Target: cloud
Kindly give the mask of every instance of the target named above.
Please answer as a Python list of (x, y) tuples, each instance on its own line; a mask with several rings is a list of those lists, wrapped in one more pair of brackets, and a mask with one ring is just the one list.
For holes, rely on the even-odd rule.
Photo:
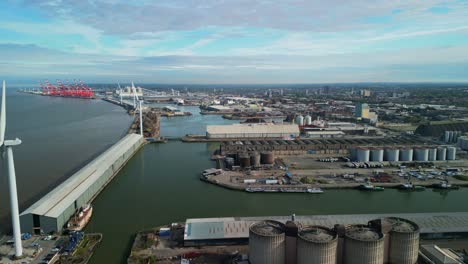
[(224, 27), (248, 27), (269, 28), (286, 30), (324, 32), (357, 29), (368, 27), (370, 23), (364, 23), (362, 18), (388, 15), (392, 15), (395, 10), (402, 10), (395, 16), (399, 19), (406, 19), (418, 16), (425, 15), (430, 8), (441, 4), (446, 5), (459, 2), (455, 1), (430, 0), (424, 1), (416, 0), (396, 1), (378, 0), (370, 2), (366, 0), (356, 0), (351, 3), (346, 0), (331, 0), (327, 1), (315, 0), (286, 0), (282, 1), (270, 0), (203, 0), (175, 0), (137, 1), (117, 0), (113, 1), (97, 0), (70, 1), (64, 0), (33, 0), (24, 3), (42, 8), (51, 16), (56, 16), (72, 18), (79, 22), (98, 29), (108, 34), (130, 35), (136, 32), (143, 33), (177, 30), (193, 30), (211, 26)]

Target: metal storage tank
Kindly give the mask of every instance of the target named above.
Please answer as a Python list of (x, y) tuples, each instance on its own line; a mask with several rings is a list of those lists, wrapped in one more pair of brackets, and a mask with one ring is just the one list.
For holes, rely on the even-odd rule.
[(369, 162), (370, 158), (370, 150), (366, 148), (357, 148), (356, 151), (356, 161), (361, 162)]
[(437, 148), (430, 148), (428, 151), (428, 161), (433, 161), (437, 160)]
[(447, 150), (446, 155), (446, 159), (449, 160), (455, 160), (456, 158), (456, 147), (448, 147)]
[(399, 161), (399, 149), (395, 148), (387, 148), (389, 149), (385, 149), (384, 154), (384, 159), (387, 161)]
[(346, 229), (344, 241), (344, 256), (343, 254), (344, 263), (349, 264), (383, 264), (384, 260), (384, 237), (382, 233), (375, 229), (365, 225), (352, 225)]
[(297, 117), (296, 115), (295, 122), (296, 124), (300, 126), (304, 125), (304, 117), (302, 115), (298, 115)]
[(285, 264), (285, 225), (280, 222), (268, 220), (265, 221), (257, 222), (250, 226), (249, 231), (249, 259), (252, 264)]
[(371, 149), (371, 156), (370, 160), (372, 161), (379, 162), (383, 162), (384, 158), (384, 150), (382, 149), (374, 148), (376, 149)]
[(297, 243), (297, 264), (335, 264), (337, 257), (337, 247), (338, 241), (336, 232), (328, 228), (320, 226), (308, 226), (301, 229), (298, 234)]
[(401, 218), (391, 217), (384, 220), (389, 223), (390, 223), (392, 227), (389, 233), (390, 236), (389, 241), (389, 249), (388, 256), (390, 264), (416, 264), (418, 257), (419, 246), (420, 230), (418, 225), (411, 221)]
[(262, 152), (261, 155), (261, 164), (274, 164), (274, 156), (272, 152)]
[(450, 142), (450, 132), (452, 131), (445, 131), (444, 134), (444, 142)]
[(250, 161), (250, 156), (246, 153), (239, 155), (239, 160), (241, 168), (246, 168), (251, 166)]
[(311, 125), (312, 123), (312, 117), (310, 115), (306, 115), (304, 121), (305, 125)]
[(443, 161), (446, 160), (446, 155), (447, 149), (443, 147), (439, 147), (441, 148), (437, 148), (437, 160)]
[(260, 154), (257, 152), (255, 152), (251, 154), (250, 158), (250, 162), (251, 166), (258, 167), (260, 166), (260, 162), (261, 158)]
[(414, 149), (414, 160), (419, 161), (428, 161), (429, 159), (429, 149), (425, 148), (418, 148)]
[(405, 148), (400, 150), (400, 161), (413, 161), (413, 149), (409, 148)]

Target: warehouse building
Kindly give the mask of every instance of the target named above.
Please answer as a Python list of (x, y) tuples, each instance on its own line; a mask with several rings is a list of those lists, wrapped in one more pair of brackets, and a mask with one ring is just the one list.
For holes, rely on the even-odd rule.
[(219, 139), (230, 138), (234, 139), (249, 138), (256, 138), (260, 139), (265, 138), (294, 138), (299, 136), (300, 132), (298, 125), (288, 124), (260, 123), (258, 124), (243, 124), (221, 125), (211, 125), (207, 126), (206, 138), (211, 139)]
[(80, 208), (86, 204), (90, 203), (143, 144), (144, 140), (140, 135), (134, 134), (129, 134), (115, 144), (69, 178), (27, 209), (20, 215), (21, 227), (22, 232), (30, 232), (38, 235), (41, 231), (47, 233), (56, 232), (60, 232), (73, 214)]

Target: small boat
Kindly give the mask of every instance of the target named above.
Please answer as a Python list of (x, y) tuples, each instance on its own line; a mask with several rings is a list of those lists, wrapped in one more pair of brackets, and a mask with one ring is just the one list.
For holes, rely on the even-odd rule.
[(93, 209), (91, 205), (92, 204), (86, 204), (77, 211), (70, 219), (67, 224), (67, 229), (71, 231), (81, 231), (86, 225), (89, 221), (92, 215)]
[(370, 182), (366, 182), (368, 183), (363, 184), (358, 187), (360, 190), (371, 191), (382, 191), (385, 189), (382, 187), (380, 187), (372, 185)]
[(266, 190), (263, 188), (249, 188), (251, 187), (247, 188), (244, 190), (247, 192), (255, 193), (253, 192), (263, 192)]
[(398, 186), (398, 189), (403, 190), (425, 190), (425, 187), (424, 186), (414, 185), (410, 182), (409, 182), (402, 184)]
[(325, 192), (320, 188), (307, 188), (307, 193), (318, 194)]
[(264, 192), (279, 192), (279, 190), (277, 189), (265, 189)]
[(456, 189), (460, 188), (458, 186), (454, 186), (448, 183), (448, 181), (442, 181), (438, 183), (432, 185), (433, 188), (438, 189), (442, 189), (447, 190), (452, 189)]
[(304, 193), (305, 191), (303, 189), (291, 188), (280, 188), (280, 192), (291, 193)]

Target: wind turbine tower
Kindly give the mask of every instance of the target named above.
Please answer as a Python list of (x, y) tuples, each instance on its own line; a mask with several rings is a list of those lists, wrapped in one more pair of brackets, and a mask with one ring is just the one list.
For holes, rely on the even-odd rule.
[(15, 257), (22, 257), (22, 248), (21, 235), (19, 213), (17, 192), (16, 177), (12, 147), (16, 146), (21, 144), (21, 140), (17, 138), (14, 140), (5, 140), (6, 122), (6, 84), (3, 80), (2, 91), (1, 107), (0, 120), (0, 147), (3, 146), (3, 150), (7, 157), (7, 161), (9, 184), (10, 200), (11, 212), (13, 231), (13, 235), (15, 250)]
[(135, 111), (136, 109), (136, 101), (138, 101), (139, 105), (138, 110), (139, 108), (139, 112), (140, 130), (140, 134), (143, 138), (144, 137), (143, 132), (143, 128), (142, 111), (142, 100), (139, 99), (137, 93), (136, 89), (133, 82), (132, 83), (132, 91), (134, 95), (134, 101)]

